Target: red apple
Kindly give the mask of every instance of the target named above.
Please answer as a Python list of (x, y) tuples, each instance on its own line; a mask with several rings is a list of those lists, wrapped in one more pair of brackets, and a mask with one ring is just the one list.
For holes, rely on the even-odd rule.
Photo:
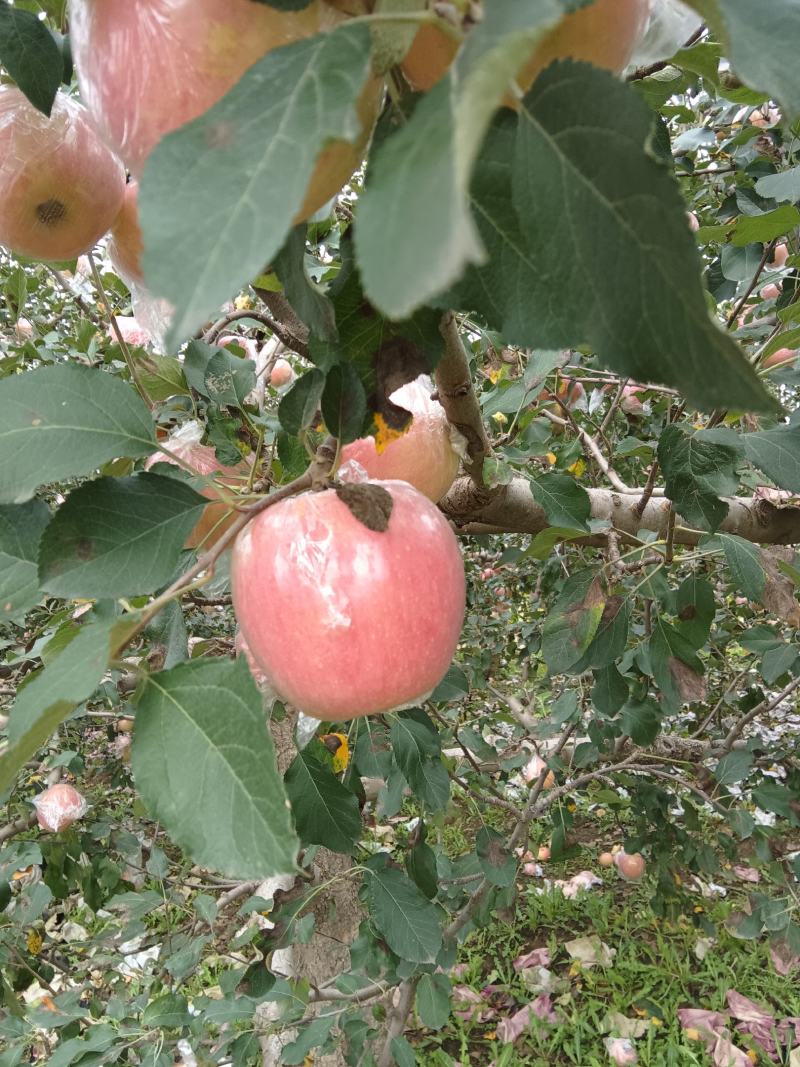
[(619, 851), (614, 857), (618, 871), (622, 878), (628, 881), (640, 881), (645, 872), (645, 861), (643, 856), (639, 853), (628, 854), (623, 851)]
[(760, 289), (760, 295), (763, 300), (777, 299), (781, 293), (781, 289), (776, 283), (769, 283)]
[[(165, 443), (171, 451), (198, 474), (206, 476), (217, 475), (222, 484), (231, 489), (240, 488), (246, 483), (250, 473), (249, 464), (244, 460), (234, 467), (224, 466), (217, 459), (213, 447), (201, 444), (202, 429), (195, 421), (186, 424), (168, 438)], [(218, 491), (210, 486), (201, 490), (202, 495), (215, 502), (207, 507), (186, 541), (186, 547), (193, 548), (201, 547), (207, 549), (214, 545), (235, 520), (237, 514), (221, 499)], [(160, 461), (176, 465), (175, 459), (159, 451), (145, 460), (145, 470), (149, 470)]]
[(49, 118), (33, 107), (19, 89), (4, 84), (0, 89), (0, 244), (24, 256), (51, 261), (73, 259), (90, 249), (112, 224), (122, 205), (125, 183), (124, 169), (96, 132), (86, 111), (75, 101), (61, 92), (57, 95)]
[(108, 245), (108, 254), (115, 271), (128, 285), (132, 282), (141, 284), (143, 280), (141, 261), (143, 249), (143, 239), (138, 220), (138, 207), (137, 203), (138, 187), (137, 182), (130, 182), (126, 187), (122, 207), (111, 229), (111, 238)]
[(304, 493), (275, 505), (252, 520), (235, 542), (232, 564), (233, 608), (249, 649), (279, 695), (310, 716), (334, 722), (419, 704), (435, 688), (448, 669), (459, 638), (465, 607), (465, 576), (459, 548), (451, 528), (436, 506), (405, 482), (374, 482), (390, 494), (393, 509), (384, 532), (369, 530), (333, 490)]
[(549, 846), (544, 845), (539, 847), (537, 857), (540, 862), (548, 862), (551, 857), (551, 850)]
[[(538, 755), (534, 755), (525, 766), (522, 773), (525, 781), (529, 784), (535, 783), (547, 766), (544, 760)], [(545, 777), (543, 785), (543, 789), (551, 789), (555, 784), (555, 778), (553, 772), (549, 771)]]
[(440, 500), (451, 487), (458, 471), (460, 459), (452, 444), (451, 428), (444, 410), (438, 401), (432, 400), (433, 385), (429, 378), (423, 376), (397, 390), (390, 397), (391, 401), (411, 412), (414, 419), (406, 433), (388, 443), (379, 451), (374, 437), (363, 438), (349, 444), (342, 450), (342, 462), (355, 461), (364, 469), (369, 477), (382, 480), (400, 480), (408, 482), (434, 502)]
[(70, 826), (87, 811), (86, 799), (72, 785), (61, 783), (49, 787), (34, 798), (33, 803), (36, 808), (38, 825), (44, 830), (55, 833)]
[(240, 629), (237, 629), (234, 641), (234, 648), (237, 656), (243, 655), (245, 658), (256, 685), (261, 689), (269, 687), (269, 682), (265, 675), (256, 662)]
[(766, 128), (777, 124), (781, 122), (782, 116), (780, 110), (775, 107), (769, 107), (766, 114), (760, 109), (753, 111), (749, 118), (749, 122), (753, 125), (760, 128)]
[[(650, 0), (595, 0), (579, 10), (567, 15), (546, 35), (518, 74), (516, 80), (524, 90), (528, 89), (541, 71), (556, 59), (567, 58), (586, 61), (618, 73), (625, 68), (645, 28), (650, 8)], [(410, 50), (400, 66), (411, 87), (421, 91), (429, 90), (445, 73), (456, 54), (457, 43), (435, 25), (427, 24), (419, 29)], [(509, 97), (505, 103), (514, 104)]]
[[(346, 17), (322, 0), (313, 0), (302, 10), (282, 12), (269, 4), (245, 0), (72, 0), (70, 25), (72, 49), (82, 95), (108, 141), (138, 179), (151, 150), (168, 133), (205, 113), (238, 82), (246, 70), (272, 50), (332, 28)], [(336, 141), (322, 151), (297, 218), (307, 218), (336, 194), (358, 166), (376, 117), (382, 93), (382, 79), (370, 79), (357, 105), (363, 130), (355, 143)], [(219, 144), (220, 154), (227, 151), (225, 144)]]
[(283, 389), (295, 379), (295, 373), (291, 364), (286, 359), (278, 359), (273, 366), (270, 376), (270, 384), (274, 389)]
[(241, 348), (245, 353), (248, 359), (255, 360), (258, 353), (258, 344), (254, 339), (246, 338), (236, 335), (226, 335), (219, 338), (216, 344), (221, 347), (226, 348), (233, 344)]
[(599, 865), (603, 867), (610, 867), (614, 865), (614, 857), (612, 853), (608, 852), (602, 852), (598, 858)]
[(645, 413), (645, 408), (639, 396), (646, 391), (643, 387), (632, 385), (624, 386), (621, 400), (620, 407), (623, 412), (628, 415), (641, 416)]

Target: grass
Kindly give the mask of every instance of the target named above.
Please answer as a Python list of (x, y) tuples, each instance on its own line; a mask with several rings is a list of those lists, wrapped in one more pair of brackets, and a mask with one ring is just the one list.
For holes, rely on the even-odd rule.
[[(499, 921), (469, 936), (458, 955), (464, 972), (458, 980), (483, 995), (485, 1004), (499, 1004), (497, 1017), (480, 1022), (463, 1021), (453, 1015), (444, 1029), (436, 1033), (418, 1030), (412, 1035), (421, 1067), (449, 1067), (453, 1063), (507, 1067), (593, 1067), (610, 1063), (604, 1044), (607, 1015), (615, 1013), (647, 1023), (646, 1033), (635, 1041), (641, 1067), (708, 1067), (711, 1061), (700, 1042), (687, 1039), (675, 1015), (680, 1006), (725, 1011), (726, 990), (735, 989), (781, 1017), (800, 1014), (800, 985), (774, 972), (765, 943), (733, 940), (721, 926), (729, 905), (722, 901), (710, 906), (707, 918), (717, 924), (717, 938), (701, 960), (694, 954), (698, 939), (705, 936), (686, 919), (672, 925), (654, 917), (649, 908), (647, 886), (622, 886), (611, 873), (605, 884), (575, 900), (566, 900), (559, 891), (535, 894), (538, 879), (522, 882), (513, 926)], [(496, 1024), (534, 998), (512, 963), (516, 955), (544, 945), (550, 949), (552, 971), (562, 980), (553, 1002), (563, 1021), (556, 1025), (537, 1023), (512, 1045), (499, 1043), (495, 1035)], [(617, 953), (610, 967), (582, 968), (574, 963), (563, 946), (569, 940), (595, 934)], [(745, 1038), (736, 1042), (746, 1050)]]

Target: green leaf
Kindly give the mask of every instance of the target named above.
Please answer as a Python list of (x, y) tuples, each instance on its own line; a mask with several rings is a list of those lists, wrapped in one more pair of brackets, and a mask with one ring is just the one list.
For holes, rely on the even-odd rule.
[(191, 340), (186, 348), (183, 366), (185, 377), (189, 386), (203, 396), (207, 396), (206, 388), (206, 370), (211, 359), (219, 349), (217, 347), (198, 340)]
[(274, 269), (281, 281), (290, 304), (300, 319), (316, 337), (326, 341), (335, 341), (337, 337), (336, 321), (332, 304), (321, 288), (311, 280), (305, 270), (306, 240), (307, 226), (300, 225), (293, 228), (283, 248), (273, 262)]
[(597, 630), (584, 656), (571, 670), (576, 673), (581, 673), (589, 667), (600, 668), (607, 666), (622, 656), (627, 645), (632, 608), (631, 598), (611, 595), (606, 600)]
[(420, 1020), (425, 1027), (435, 1030), (441, 1030), (447, 1023), (450, 1016), (451, 983), (447, 975), (441, 973), (427, 974), (422, 975), (416, 989), (416, 1010)]
[(190, 394), (182, 364), (175, 357), (149, 354), (135, 357), (139, 375), (144, 390), (153, 401), (162, 402), (173, 396)]
[(796, 493), (800, 492), (800, 424), (745, 434), (742, 439), (748, 460), (766, 474), (779, 487)]
[(333, 365), (327, 376), (321, 402), (322, 414), (329, 432), (343, 444), (349, 443), (361, 437), (367, 414), (367, 402), (364, 387), (354, 366), (350, 363)]
[(793, 205), (783, 205), (777, 209), (755, 216), (739, 215), (733, 237), (733, 245), (742, 246), (756, 242), (768, 242), (778, 237), (791, 233), (800, 222), (800, 211)]
[(424, 840), (419, 840), (406, 856), (406, 869), (409, 875), (427, 897), (432, 900), (438, 894), (438, 873), (435, 852)]
[(675, 710), (685, 703), (692, 703), (704, 700), (706, 692), (703, 665), (690, 642), (659, 615), (656, 620), (648, 647), (654, 679), (660, 690), (665, 708)]
[(766, 575), (759, 547), (737, 536), (729, 534), (718, 534), (715, 539), (722, 545), (734, 585), (750, 600), (758, 602), (766, 589)]
[(684, 638), (696, 649), (702, 648), (708, 638), (716, 608), (713, 589), (707, 580), (692, 575), (684, 580), (676, 593), (675, 608), (678, 618), (677, 628)]
[(779, 201), (787, 201), (792, 202), (800, 200), (800, 165), (777, 173), (763, 176), (755, 182), (755, 191), (764, 198)]
[(469, 682), (463, 670), (454, 663), (448, 670), (445, 676), (436, 688), (429, 699), (433, 703), (442, 703), (460, 700), (469, 695), (470, 689)]
[(147, 408), (131, 386), (103, 371), (75, 365), (40, 366), (23, 374), (8, 377), (0, 381), (0, 502), (19, 503), (29, 499), (39, 485), (89, 474), (110, 459), (143, 457), (157, 450), (153, 421)]
[(419, 797), (430, 811), (435, 812), (445, 808), (450, 795), (450, 781), (441, 759), (439, 738), (434, 728), (407, 714), (401, 714), (392, 720), (390, 735), (395, 760), (414, 793)]
[(350, 854), (361, 833), (362, 823), (357, 797), (338, 780), (329, 767), (314, 756), (312, 751), (304, 749), (293, 761), (286, 773), (284, 781), (298, 833), (304, 843), (324, 845), (334, 851)]
[(335, 1014), (324, 1015), (305, 1023), (296, 1039), (284, 1046), (280, 1058), (280, 1062), (288, 1067), (296, 1067), (314, 1059), (307, 1055), (326, 1041), (334, 1024), (337, 1020)]
[(563, 673), (579, 661), (590, 644), (600, 624), (606, 600), (602, 585), (598, 577), (590, 572), (580, 571), (568, 579), (564, 586), (544, 624), (542, 636), (542, 654), (549, 670), (552, 675)]
[(71, 640), (46, 667), (30, 680), (20, 691), (12, 708), (8, 728), (10, 744), (0, 759), (0, 795), (12, 784), (16, 772), (33, 756), (77, 705), (89, 698), (101, 682), (111, 655), (119, 640), (120, 632), (110, 621), (83, 624)]
[(185, 543), (208, 501), (180, 480), (151, 473), (139, 473), (127, 478), (100, 478), (76, 489), (53, 517), (42, 538), (39, 555), (39, 572), (42, 588), (55, 595), (66, 598), (117, 598), (154, 592), (171, 579)]
[(168, 135), (157, 145), (147, 163), (138, 199), (145, 246), (143, 266), (148, 287), (174, 304), (176, 308), (167, 344), (174, 347), (200, 324), (206, 315), (262, 270), (280, 250), (302, 205), (318, 156), (327, 142), (338, 140), (356, 141), (362, 132), (355, 106), (369, 73), (370, 35), (366, 25), (351, 24), (272, 50), (248, 70), (230, 92), (199, 118)]
[(132, 766), (137, 788), (153, 817), (162, 822), (172, 838), (197, 862), (238, 879), (264, 878), (294, 870), (299, 843), (292, 829), (286, 794), (277, 770), (273, 745), (263, 713), (262, 700), (244, 661), (200, 659), (149, 676), (138, 704), (132, 748)]
[(790, 820), (793, 825), (798, 825), (799, 820), (796, 811), (796, 792), (776, 782), (767, 782), (753, 790), (752, 797), (753, 803), (765, 811), (774, 813)]
[(142, 1026), (158, 1029), (176, 1029), (187, 1025), (191, 1020), (191, 1016), (188, 1010), (188, 1001), (186, 997), (172, 993), (167, 993), (152, 1000), (148, 1003), (142, 1015)]
[(371, 919), (393, 952), (402, 959), (414, 963), (434, 963), (442, 946), (442, 932), (437, 909), (401, 870), (391, 867), (380, 870), (371, 870), (367, 878), (367, 897)]
[(478, 831), (476, 839), (476, 851), (483, 874), (492, 885), (503, 888), (513, 885), (516, 874), (517, 866), (516, 860), (513, 854), (507, 851), (504, 836), (491, 828), (483, 825)]
[(535, 3), (521, 3), (517, 0), (495, 0), (487, 6), (446, 76), (419, 101), (411, 118), (382, 143), (370, 159), (367, 187), (360, 201), (356, 245), (367, 294), (372, 302), (391, 318), (401, 318), (456, 281), (466, 267), (483, 259), (481, 244), (470, 209), (468, 196), (470, 176), (492, 114), (543, 33), (558, 22), (571, 5), (563, 0), (539, 0)]
[(301, 375), (279, 402), (278, 413), (279, 421), (286, 433), (295, 437), (302, 431), (310, 427), (318, 413), (326, 380), (325, 373), (315, 368)]
[(591, 692), (592, 704), (601, 715), (612, 717), (618, 712), (628, 699), (630, 686), (614, 664), (610, 665), (594, 672), (595, 683)]
[(792, 119), (800, 115), (800, 71), (796, 62), (797, 43), (800, 38), (800, 9), (794, 0), (770, 0), (769, 4), (752, 5), (751, 0), (715, 0), (714, 5), (721, 16), (730, 44), (729, 54), (734, 70), (749, 85), (765, 92), (782, 103)]
[(49, 116), (58, 89), (61, 82), (64, 65), (59, 45), (45, 23), (32, 12), (13, 7), (4, 2), (0, 4), (0, 62), (35, 108)]
[(413, 1047), (405, 1037), (401, 1035), (396, 1037), (391, 1037), (390, 1050), (393, 1060), (397, 1067), (417, 1067), (418, 1062), (416, 1054)]
[(733, 495), (739, 486), (735, 468), (743, 450), (734, 432), (726, 428), (719, 428), (692, 432), (673, 424), (666, 427), (660, 436), (657, 455), (664, 473), (666, 494), (673, 502), (678, 512), (692, 525), (701, 529), (715, 530), (726, 516), (729, 506), (718, 498), (723, 495)]
[(774, 649), (766, 651), (762, 659), (762, 675), (764, 680), (768, 685), (772, 685), (783, 675), (788, 672), (792, 672), (798, 657), (797, 645), (785, 643)]
[(531, 480), (531, 489), (535, 500), (544, 510), (550, 526), (589, 531), (588, 523), (591, 513), (591, 502), (587, 492), (576, 480), (566, 475), (555, 473), (548, 473)]
[(661, 714), (658, 704), (650, 698), (640, 700), (636, 699), (630, 701), (622, 708), (620, 721), (624, 732), (631, 737), (635, 744), (646, 746), (651, 744), (655, 739), (660, 731), (661, 725)]
[(7, 621), (19, 621), (40, 600), (40, 594), (37, 561), (39, 545), (43, 532), (51, 518), (50, 510), (44, 502), (36, 499), (20, 505), (0, 505), (0, 617)]
[(221, 347), (215, 351), (206, 364), (204, 377), (205, 393), (213, 402), (222, 406), (243, 407), (245, 399), (255, 386), (256, 380), (254, 363), (250, 360), (237, 357)]
[(735, 342), (712, 322), (707, 310), (697, 248), (685, 221), (685, 206), (673, 175), (651, 150), (652, 113), (631, 89), (608, 74), (583, 64), (563, 62), (549, 67), (536, 81), (518, 118), (506, 109), (491, 127), (473, 178), (472, 194), (479, 230), (490, 255), (487, 265), (469, 271), (456, 288), (439, 299), (441, 303), (480, 313), (508, 344), (550, 349), (589, 345), (606, 365), (624, 376), (676, 386), (698, 408), (726, 406), (768, 411), (775, 407)]

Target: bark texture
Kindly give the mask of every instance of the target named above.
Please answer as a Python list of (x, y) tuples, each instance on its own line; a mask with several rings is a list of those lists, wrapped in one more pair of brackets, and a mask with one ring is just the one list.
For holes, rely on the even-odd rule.
[[(490, 491), (477, 485), (469, 478), (459, 478), (439, 506), (462, 533), (539, 533), (550, 526), (544, 511), (534, 498), (528, 480), (516, 477), (506, 486)], [(727, 498), (729, 512), (719, 530), (759, 544), (800, 544), (800, 507), (778, 506), (762, 498)], [(588, 488), (592, 519), (608, 521), (622, 540), (629, 540), (643, 529), (666, 536), (670, 502), (664, 497), (650, 497), (641, 516), (635, 510), (640, 497), (600, 488)], [(682, 527), (678, 518), (674, 538), (676, 544), (695, 545), (703, 533)], [(603, 534), (579, 539), (582, 544), (606, 545), (607, 540)]]

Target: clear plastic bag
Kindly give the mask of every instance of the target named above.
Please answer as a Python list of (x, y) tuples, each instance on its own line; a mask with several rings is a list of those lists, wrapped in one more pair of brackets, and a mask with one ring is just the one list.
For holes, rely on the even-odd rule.
[(85, 109), (63, 93), (57, 93), (49, 119), (31, 105), (20, 90), (9, 84), (0, 87), (0, 243), (19, 254), (48, 261), (71, 260), (90, 249), (112, 225), (122, 206), (125, 184), (125, 170), (97, 133)]
[(362, 467), (370, 478), (382, 480), (400, 480), (408, 482), (431, 500), (437, 502), (447, 493), (457, 474), (460, 464), (459, 441), (460, 435), (449, 423), (442, 404), (432, 398), (434, 386), (430, 378), (424, 375), (404, 385), (390, 396), (391, 402), (411, 412), (414, 420), (406, 433), (388, 443), (379, 451), (379, 445), (374, 437), (363, 438), (349, 444), (342, 450), (343, 463), (354, 461)]
[(695, 11), (679, 0), (652, 0), (650, 15), (646, 30), (631, 59), (630, 68), (642, 67), (671, 58), (692, 36), (702, 25), (703, 20)]
[(83, 795), (71, 785), (64, 783), (58, 783), (48, 788), (33, 799), (33, 803), (36, 809), (38, 823), (41, 829), (54, 833), (66, 828), (86, 813), (88, 805)]

